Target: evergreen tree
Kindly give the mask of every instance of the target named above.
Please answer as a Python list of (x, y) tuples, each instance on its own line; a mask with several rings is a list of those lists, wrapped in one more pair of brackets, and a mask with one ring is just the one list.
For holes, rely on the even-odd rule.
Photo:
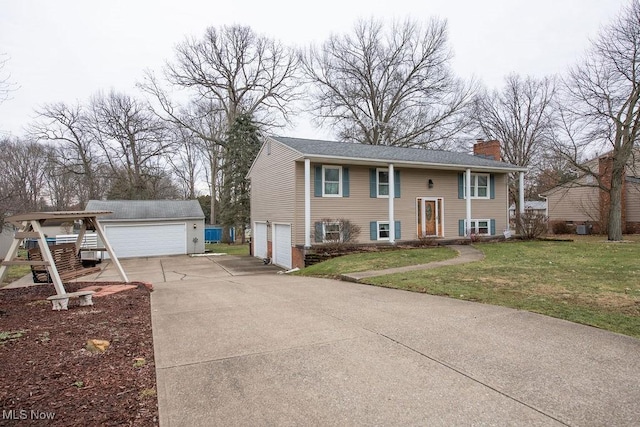
[(243, 244), (245, 240), (244, 230), (250, 225), (250, 184), (246, 176), (260, 148), (260, 133), (250, 114), (243, 113), (236, 118), (227, 133), (225, 148), (225, 161), (223, 167), (223, 180), (221, 196), (221, 224), (226, 227), (236, 227), (236, 233), (240, 233)]

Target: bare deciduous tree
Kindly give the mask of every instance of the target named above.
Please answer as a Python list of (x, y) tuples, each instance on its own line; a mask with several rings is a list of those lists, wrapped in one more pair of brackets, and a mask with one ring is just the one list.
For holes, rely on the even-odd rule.
[(387, 30), (382, 21), (372, 19), (356, 23), (353, 35), (333, 35), (319, 49), (312, 47), (304, 55), (303, 66), (312, 88), (312, 112), (318, 123), (328, 122), (337, 128), (339, 139), (375, 145), (415, 146), (442, 145), (470, 124), (464, 110), (472, 98), (474, 84), (466, 85), (455, 77), (450, 67), (452, 55), (448, 46), (446, 21), (431, 19), (424, 28), (415, 21), (395, 22)]
[(15, 90), (15, 85), (11, 81), (10, 74), (7, 72), (5, 72), (5, 68), (8, 61), (9, 60), (6, 54), (0, 54), (0, 104), (7, 100), (11, 91)]
[[(206, 30), (203, 39), (190, 39), (177, 46), (175, 61), (167, 64), (165, 71), (165, 77), (172, 85), (193, 90), (199, 99), (205, 99), (219, 105), (224, 113), (229, 126), (239, 114), (245, 113), (254, 116), (262, 128), (282, 124), (287, 121), (292, 107), (291, 101), (295, 100), (299, 94), (296, 76), (298, 61), (292, 50), (271, 39), (256, 34), (250, 27), (236, 25), (217, 28), (211, 27)], [(147, 81), (143, 86), (161, 101), (167, 101), (167, 97), (157, 91), (158, 87), (147, 73)]]
[[(608, 215), (608, 240), (618, 241), (622, 239), (622, 193), (626, 170), (632, 158), (640, 133), (640, 2), (634, 0), (620, 12), (617, 18), (599, 33), (583, 61), (571, 69), (565, 83), (566, 100), (560, 116), (564, 131), (557, 141), (557, 149), (579, 170), (596, 178), (598, 187), (608, 194), (610, 200)], [(611, 179), (603, 179), (583, 162), (585, 152), (592, 151), (598, 148), (606, 148), (612, 160)]]
[(173, 142), (167, 135), (166, 125), (153, 113), (148, 105), (124, 94), (111, 91), (108, 95), (96, 95), (91, 103), (92, 121), (97, 140), (104, 153), (105, 158), (118, 182), (118, 197), (130, 199), (150, 199), (160, 197), (153, 184), (156, 180), (165, 176), (164, 169), (159, 157), (167, 153)]
[(0, 200), (2, 204), (2, 217), (8, 214), (14, 214), (41, 209), (46, 207), (42, 199), (45, 182), (45, 176), (44, 171), (47, 163), (46, 148), (34, 141), (17, 139), (11, 140), (7, 138), (0, 142), (0, 188)]
[[(526, 167), (542, 165), (544, 154), (553, 140), (555, 121), (553, 114), (556, 88), (555, 79), (551, 78), (536, 79), (531, 77), (522, 78), (515, 73), (505, 78), (505, 85), (501, 91), (496, 90), (489, 92), (485, 90), (477, 95), (474, 102), (473, 117), (475, 123), (481, 132), (490, 139), (498, 139), (501, 143), (501, 157), (511, 164)], [(520, 229), (519, 189), (518, 180), (511, 178), (509, 186), (510, 200), (516, 204), (516, 223)], [(534, 175), (540, 174), (540, 170), (532, 171)]]
[(98, 174), (102, 161), (98, 153), (96, 135), (84, 109), (80, 104), (68, 105), (64, 103), (46, 104), (37, 111), (38, 119), (29, 126), (29, 133), (35, 138), (42, 141), (50, 141), (59, 143), (58, 156), (54, 159), (62, 169), (77, 176), (80, 184), (77, 189), (78, 203), (84, 207), (89, 199), (101, 199), (104, 189), (100, 182)]
[(292, 50), (271, 39), (258, 35), (249, 27), (237, 26), (211, 27), (207, 29), (202, 39), (188, 39), (177, 47), (175, 60), (167, 64), (164, 73), (165, 78), (172, 87), (186, 90), (193, 95), (192, 103), (186, 108), (177, 107), (151, 72), (146, 73), (145, 80), (140, 86), (144, 91), (150, 94), (159, 105), (158, 115), (191, 131), (197, 138), (198, 144), (208, 161), (207, 175), (212, 197), (210, 221), (216, 223), (215, 200), (219, 195), (226, 132), (239, 114), (250, 114), (263, 132), (274, 126), (280, 126), (288, 122), (293, 102), (300, 94), (297, 76), (298, 58)]
[(177, 126), (172, 130), (172, 134), (175, 141), (175, 149), (172, 155), (167, 157), (167, 159), (177, 180), (183, 198), (188, 199), (194, 199), (198, 196), (196, 187), (200, 174), (200, 159), (202, 155), (196, 142), (196, 137), (190, 130)]

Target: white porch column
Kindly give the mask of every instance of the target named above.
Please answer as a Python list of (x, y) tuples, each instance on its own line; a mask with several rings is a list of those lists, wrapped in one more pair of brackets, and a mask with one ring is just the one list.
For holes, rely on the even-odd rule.
[(306, 158), (304, 162), (304, 204), (305, 208), (304, 213), (305, 235), (305, 248), (311, 248), (311, 194), (310, 196), (311, 188), (311, 178), (310, 159)]
[(520, 171), (522, 172), (519, 172), (519, 210), (522, 215), (525, 212), (524, 185), (524, 172)]
[(469, 237), (469, 231), (472, 217), (471, 214), (471, 169), (466, 169), (465, 178), (465, 192), (466, 210), (466, 214), (464, 235)]
[(389, 242), (394, 245), (395, 242), (395, 229), (394, 208), (395, 190), (394, 175), (394, 165), (389, 163), (388, 168), (388, 179), (389, 187), (388, 204), (389, 226)]

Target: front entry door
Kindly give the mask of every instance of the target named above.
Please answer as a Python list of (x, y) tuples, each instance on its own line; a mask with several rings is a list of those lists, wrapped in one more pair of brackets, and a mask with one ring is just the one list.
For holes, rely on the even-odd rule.
[(442, 222), (442, 207), (443, 203), (441, 198), (417, 198), (417, 233), (419, 238), (430, 237), (443, 237)]

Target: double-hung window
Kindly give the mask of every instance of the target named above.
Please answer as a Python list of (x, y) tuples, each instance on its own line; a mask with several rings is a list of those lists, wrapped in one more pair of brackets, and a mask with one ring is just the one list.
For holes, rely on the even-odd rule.
[[(491, 195), (490, 192), (490, 174), (484, 173), (471, 173), (471, 198), (478, 199), (489, 199)], [(463, 195), (466, 196), (466, 174), (463, 174)]]
[(341, 236), (340, 223), (336, 222), (323, 222), (323, 243), (332, 242), (341, 242), (342, 240)]
[(322, 195), (325, 197), (342, 197), (342, 168), (338, 166), (322, 166), (322, 187), (323, 191)]
[(390, 236), (390, 233), (389, 222), (378, 222), (377, 224), (377, 228), (378, 240), (389, 240)]
[(377, 197), (389, 197), (389, 174), (388, 169), (376, 169), (377, 185)]

